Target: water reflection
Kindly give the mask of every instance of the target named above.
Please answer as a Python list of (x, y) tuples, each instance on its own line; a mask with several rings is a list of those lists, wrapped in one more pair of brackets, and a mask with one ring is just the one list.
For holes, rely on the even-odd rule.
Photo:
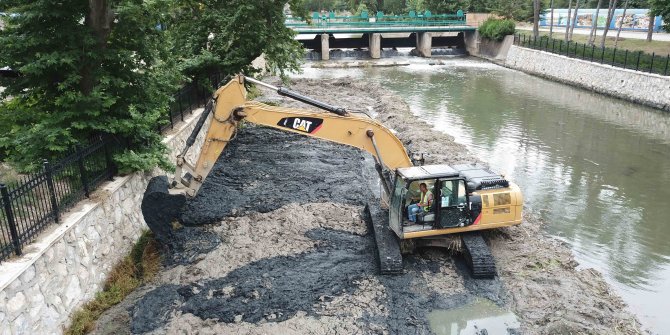
[(660, 333), (670, 333), (670, 320), (663, 315), (670, 307), (670, 233), (670, 114), (552, 82), (476, 60), (455, 59), (442, 66), (431, 66), (424, 62), (400, 68), (377, 68), (323, 72), (308, 70), (304, 75), (313, 77), (352, 75), (377, 80), (405, 98), (412, 107), (415, 114), (439, 130), (450, 134), (499, 171), (511, 177), (522, 187), (527, 204), (532, 210), (542, 213), (549, 223), (548, 232), (571, 244), (580, 263), (601, 270), (618, 289), (646, 326)]
[(485, 329), (487, 334), (509, 334), (508, 330), (513, 330), (520, 327), (518, 320), (514, 314), (497, 306), (489, 300), (481, 298), (477, 298), (471, 302), (461, 307), (448, 310), (435, 310), (428, 314), (428, 318), (431, 330), (435, 335), (469, 335), (482, 334)]

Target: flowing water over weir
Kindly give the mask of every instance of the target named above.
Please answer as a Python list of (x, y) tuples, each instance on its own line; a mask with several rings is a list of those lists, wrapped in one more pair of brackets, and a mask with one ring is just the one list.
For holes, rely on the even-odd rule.
[(435, 60), (401, 57), (392, 59), (409, 62), (410, 66), (394, 67), (366, 67), (343, 69), (319, 69), (307, 67), (301, 77), (326, 78), (350, 76), (355, 80), (363, 79), (376, 81), (399, 94), (412, 106), (413, 113), (430, 127), (450, 134), (498, 171), (502, 172), (518, 183), (523, 191), (527, 207), (547, 220), (546, 231), (570, 245), (582, 267), (592, 267), (602, 272), (646, 327), (655, 333), (670, 333), (670, 320), (665, 316), (670, 307), (670, 208), (670, 114), (538, 78), (471, 58), (445, 59), (435, 65)]

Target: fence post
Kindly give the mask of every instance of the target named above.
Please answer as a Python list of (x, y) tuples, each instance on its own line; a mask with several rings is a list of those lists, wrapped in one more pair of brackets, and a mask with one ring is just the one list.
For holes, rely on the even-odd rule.
[(114, 164), (111, 155), (109, 148), (109, 140), (105, 140), (103, 145), (105, 158), (107, 174), (108, 176), (108, 180), (113, 180), (113, 177), (116, 173)]
[(615, 64), (615, 60), (616, 52), (617, 48), (614, 48), (613, 52), (612, 61), (612, 66), (616, 65)]
[(564, 40), (559, 40), (559, 49), (557, 53), (559, 55), (560, 55), (562, 51), (563, 41)]
[(601, 48), (601, 64), (603, 64), (604, 60), (604, 54), (605, 48)]
[(552, 39), (552, 53), (555, 53), (555, 39)]
[[(180, 110), (180, 118), (183, 123), (184, 120), (184, 112), (181, 108)], [(190, 104), (190, 96), (189, 98), (189, 106)]]
[(592, 63), (594, 58), (595, 45), (592, 45), (591, 61)]
[(43, 167), (45, 172), (48, 190), (50, 195), (50, 200), (52, 207), (53, 214), (55, 223), (59, 223), (59, 218), (60, 214), (53, 181), (53, 174), (51, 166), (47, 159), (43, 159)]
[(12, 241), (14, 247), (14, 251), (17, 256), (19, 256), (22, 254), (20, 241), (16, 227), (16, 224), (12, 210), (10, 196), (7, 188), (5, 184), (0, 184), (0, 192), (4, 205), (4, 210), (6, 215)]
[(655, 52), (652, 52), (652, 58), (650, 66), (649, 73), (652, 73), (654, 61), (655, 56)]
[(586, 49), (586, 43), (584, 43), (583, 46), (582, 55), (581, 59), (585, 59), (586, 57), (586, 53), (585, 55)]
[(80, 145), (76, 147), (77, 153), (77, 161), (79, 169), (81, 180), (85, 194), (86, 198), (90, 197), (90, 192), (88, 183), (88, 179), (86, 175), (86, 172), (84, 164), (83, 156), (83, 151)]
[(570, 44), (570, 42), (568, 39), (566, 46), (567, 44), (566, 51), (566, 56), (570, 57), (569, 56)]
[(624, 69), (626, 69), (627, 65), (627, 59), (628, 53), (628, 49), (626, 49), (625, 52), (624, 65)]
[(171, 109), (168, 109), (169, 118), (172, 130), (173, 128), (174, 130), (174, 123)]
[(639, 69), (639, 65), (640, 59), (642, 52), (643, 51), (639, 51), (638, 54), (638, 56), (636, 66), (636, 71), (640, 70)]
[(664, 75), (667, 75), (668, 71), (668, 67), (670, 60), (670, 54), (666, 56), (666, 60), (664, 72)]

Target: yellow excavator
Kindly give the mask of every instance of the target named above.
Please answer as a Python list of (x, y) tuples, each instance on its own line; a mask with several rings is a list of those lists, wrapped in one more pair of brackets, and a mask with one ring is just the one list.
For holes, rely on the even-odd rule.
[[(450, 165), (422, 165), (423, 157), (411, 160), (401, 141), (388, 129), (370, 117), (358, 115), (281, 87), (276, 87), (243, 75), (237, 75), (214, 93), (177, 159), (175, 175), (171, 181), (165, 176), (152, 178), (143, 199), (142, 209), (146, 222), (159, 238), (169, 238), (172, 223), (178, 218), (187, 198), (195, 196), (218, 158), (238, 129), (239, 123), (243, 121), (355, 147), (369, 153), (374, 157), (383, 192), (387, 200), (388, 210), (368, 204), (367, 213), (371, 219), (377, 247), (380, 273), (393, 274), (402, 272), (402, 253), (409, 252), (420, 246), (446, 246), (454, 241), (453, 237), (458, 236), (462, 242), (464, 255), (475, 278), (490, 278), (496, 275), (494, 259), (479, 231), (516, 225), (522, 222), (522, 196), (518, 186), (508, 181), (502, 176), (476, 164)], [(322, 109), (328, 113), (272, 106), (246, 99), (245, 82), (269, 88), (282, 95)], [(188, 163), (184, 157), (209, 118), (210, 123), (196, 165)], [(408, 211), (416, 200), (424, 201), (424, 206), (413, 216)], [(429, 191), (431, 198), (425, 199)]]

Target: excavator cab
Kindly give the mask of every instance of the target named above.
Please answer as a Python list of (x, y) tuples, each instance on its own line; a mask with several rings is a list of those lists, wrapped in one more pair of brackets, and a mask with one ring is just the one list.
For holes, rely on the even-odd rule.
[[(473, 223), (471, 207), (466, 188), (466, 181), (457, 170), (447, 165), (431, 165), (427, 166), (419, 166), (397, 169), (391, 202), (389, 223), (391, 228), (399, 237), (404, 238), (406, 233), (423, 232), (444, 228), (464, 227)], [(409, 219), (411, 205), (421, 200), (421, 193), (419, 188), (420, 184), (425, 184), (432, 200), (429, 207), (418, 212), (413, 223)]]

